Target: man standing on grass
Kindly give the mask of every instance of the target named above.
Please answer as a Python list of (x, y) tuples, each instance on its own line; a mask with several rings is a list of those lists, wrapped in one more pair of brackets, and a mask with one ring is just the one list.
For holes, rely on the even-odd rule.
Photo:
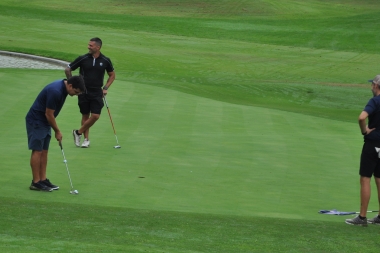
[[(379, 207), (380, 209), (380, 155), (376, 148), (380, 148), (380, 75), (376, 75), (375, 79), (371, 80), (373, 97), (368, 102), (364, 109), (359, 116), (359, 126), (364, 137), (364, 143), (361, 154), (359, 176), (360, 174), (360, 200), (361, 198), (360, 214), (356, 217), (352, 219), (346, 219), (346, 223), (351, 225), (366, 226), (368, 223), (380, 225), (380, 213), (372, 219), (367, 220), (366, 216), (371, 193), (370, 182), (373, 174), (376, 183), (378, 195)], [(368, 117), (368, 125), (365, 124)]]
[[(67, 78), (71, 77), (73, 71), (80, 67), (80, 73), (84, 78), (86, 88), (86, 92), (78, 96), (78, 104), (82, 115), (81, 126), (78, 130), (73, 130), (74, 144), (78, 147), (87, 148), (90, 146), (89, 133), (90, 128), (99, 118), (104, 105), (103, 96), (107, 95), (107, 91), (115, 79), (115, 74), (113, 66), (110, 59), (101, 53), (100, 50), (102, 46), (102, 41), (98, 38), (91, 38), (88, 44), (88, 53), (79, 57), (69, 64), (65, 71)], [(103, 88), (104, 75), (106, 71), (108, 75), (108, 79)], [(82, 134), (84, 134), (84, 140), (81, 146), (80, 142)]]
[(26, 125), (28, 140), (28, 147), (32, 151), (30, 160), (30, 164), (32, 171), (33, 180), (30, 186), (30, 190), (34, 190), (51, 192), (53, 190), (57, 190), (60, 188), (50, 182), (46, 175), (48, 152), (51, 136), (51, 128), (53, 128), (57, 141), (62, 142), (62, 135), (55, 119), (62, 108), (68, 94), (71, 96), (78, 95), (85, 91), (84, 81), (81, 76), (74, 76), (66, 80), (66, 79), (53, 82), (43, 88), (37, 97), (26, 116)]

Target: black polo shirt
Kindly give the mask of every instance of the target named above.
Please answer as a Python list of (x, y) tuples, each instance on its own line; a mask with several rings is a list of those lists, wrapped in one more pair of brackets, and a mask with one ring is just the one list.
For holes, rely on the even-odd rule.
[(92, 89), (97, 89), (103, 87), (104, 77), (105, 71), (109, 72), (113, 72), (114, 70), (112, 63), (110, 59), (104, 55), (100, 53), (99, 57), (95, 59), (91, 54), (87, 54), (80, 56), (68, 65), (69, 68), (74, 71), (79, 67), (80, 68), (79, 73), (83, 76), (86, 88), (91, 90)]

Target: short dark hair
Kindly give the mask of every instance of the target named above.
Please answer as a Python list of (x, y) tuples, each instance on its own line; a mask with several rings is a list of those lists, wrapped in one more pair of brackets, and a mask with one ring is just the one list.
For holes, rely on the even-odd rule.
[(81, 92), (84, 92), (86, 90), (85, 85), (85, 84), (84, 80), (82, 76), (78, 75), (79, 76), (74, 76), (70, 77), (67, 81), (68, 84), (71, 84), (74, 89), (80, 89)]
[(92, 38), (89, 40), (95, 42), (98, 46), (102, 47), (102, 40), (100, 38), (97, 37), (93, 38)]

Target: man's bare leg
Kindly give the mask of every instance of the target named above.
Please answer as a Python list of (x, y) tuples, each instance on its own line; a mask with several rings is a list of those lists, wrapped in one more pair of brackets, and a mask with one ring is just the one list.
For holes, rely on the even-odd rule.
[[(83, 134), (81, 133), (87, 134), (84, 132), (88, 131), (87, 136), (88, 138), (89, 134), (89, 128), (99, 119), (100, 115), (101, 114), (91, 114), (91, 118), (90, 116), (87, 120), (83, 121), (83, 117), (82, 116), (82, 121), (83, 123), (80, 129), (78, 129), (78, 133), (81, 134)], [(86, 134), (85, 136), (86, 139)]]
[(42, 150), (41, 154), (40, 163), (40, 171), (39, 169), (40, 176), (39, 176), (41, 181), (43, 181), (47, 179), (47, 173), (46, 173), (48, 157), (48, 150)]
[(360, 216), (362, 217), (366, 217), (370, 198), (371, 192), (370, 182), (371, 178), (361, 176), (360, 179), (361, 190), (360, 193), (361, 201), (360, 212)]
[(379, 212), (378, 214), (380, 217), (380, 178), (375, 177), (375, 180), (377, 188), (378, 195), (379, 209), (378, 208)]
[(41, 180), (40, 176), (41, 160), (42, 155), (42, 151), (32, 150), (30, 162), (31, 170), (32, 168), (33, 183), (36, 183), (40, 181)]
[[(86, 121), (90, 118), (90, 114), (82, 114), (81, 126), (83, 126)], [(83, 133), (85, 139), (89, 140), (89, 129), (86, 129)]]

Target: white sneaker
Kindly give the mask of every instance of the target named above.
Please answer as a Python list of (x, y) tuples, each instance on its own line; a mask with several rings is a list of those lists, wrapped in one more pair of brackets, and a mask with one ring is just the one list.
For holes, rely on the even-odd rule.
[(76, 134), (76, 130), (74, 129), (72, 132), (74, 139), (74, 144), (78, 147), (80, 147), (80, 143), (81, 137), (83, 135), (80, 135)]
[(90, 141), (85, 138), (81, 146), (83, 148), (88, 148), (90, 145)]

